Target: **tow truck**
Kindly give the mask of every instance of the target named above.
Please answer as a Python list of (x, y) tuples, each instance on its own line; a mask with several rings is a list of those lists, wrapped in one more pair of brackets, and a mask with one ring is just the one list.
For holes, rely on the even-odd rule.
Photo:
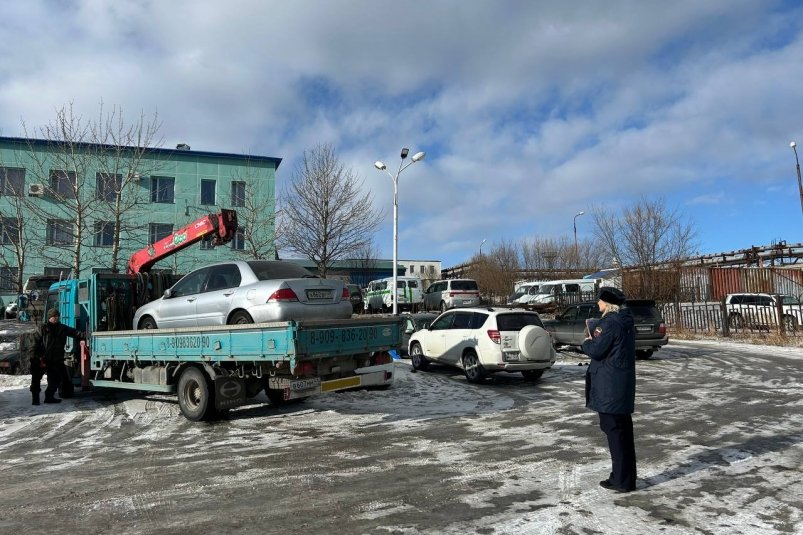
[(319, 394), (364, 387), (388, 387), (393, 383), (394, 365), (390, 351), (399, 347), (401, 340), (401, 325), (398, 317), (293, 321), (197, 328), (133, 330), (131, 322), (137, 307), (161, 295), (174, 281), (175, 277), (149, 271), (157, 262), (201, 240), (211, 240), (213, 245), (222, 245), (231, 240), (237, 229), (237, 216), (232, 209), (204, 216), (157, 242), (131, 255), (126, 274), (98, 273), (86, 278), (61, 281), (50, 286), (46, 300), (46, 309), (59, 308), (62, 322), (86, 333), (86, 340), (78, 343), (69, 338), (65, 350), (65, 366), (68, 372), (59, 390), (61, 397), (71, 397), (76, 387), (86, 390), (109, 388), (176, 394), (182, 415), (193, 421), (216, 419), (264, 391), (270, 403), (278, 404)]

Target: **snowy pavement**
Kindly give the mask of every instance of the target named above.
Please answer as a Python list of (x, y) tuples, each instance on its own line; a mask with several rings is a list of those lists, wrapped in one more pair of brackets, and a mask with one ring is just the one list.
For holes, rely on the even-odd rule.
[(443, 368), (413, 374), (407, 361), (398, 362), (396, 384), (389, 390), (331, 394), (281, 408), (259, 403), (232, 410), (230, 420), (207, 424), (187, 422), (170, 396), (115, 392), (85, 394), (57, 405), (31, 406), (26, 376), (0, 376), (0, 477), (4, 507), (0, 508), (0, 533), (56, 531), (127, 534), (168, 533), (315, 533), (646, 534), (803, 534), (803, 349), (713, 342), (674, 341), (650, 360), (638, 362), (637, 412), (634, 417), (640, 476), (636, 493), (616, 494), (597, 486), (610, 470), (605, 441), (594, 414), (583, 408), (584, 356), (561, 352), (557, 365), (537, 383), (527, 383), (517, 374), (495, 376), (483, 385), (469, 385), (457, 371)]

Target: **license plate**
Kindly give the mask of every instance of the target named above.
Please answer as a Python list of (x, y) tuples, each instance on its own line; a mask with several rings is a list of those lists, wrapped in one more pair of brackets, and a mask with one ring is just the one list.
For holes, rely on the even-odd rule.
[(520, 359), (520, 352), (508, 352), (506, 353), (505, 354), (505, 360), (510, 361), (519, 361)]
[(289, 386), (290, 390), (295, 391), (306, 390), (320, 387), (321, 382), (320, 378), (311, 378), (305, 379), (293, 380), (289, 381)]
[(654, 327), (650, 326), (637, 326), (636, 328), (637, 332), (643, 333), (652, 332)]
[(331, 290), (306, 290), (306, 295), (309, 300), (332, 300), (333, 291)]

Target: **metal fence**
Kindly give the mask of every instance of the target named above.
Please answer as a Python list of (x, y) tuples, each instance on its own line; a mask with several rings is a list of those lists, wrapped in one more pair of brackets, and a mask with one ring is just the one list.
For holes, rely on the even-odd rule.
[(656, 304), (669, 329), (688, 331), (700, 334), (712, 334), (722, 336), (750, 336), (758, 334), (777, 334), (781, 336), (803, 337), (803, 305), (799, 304), (787, 305), (775, 304), (771, 306), (743, 305), (733, 305), (720, 301), (682, 302), (669, 302)]

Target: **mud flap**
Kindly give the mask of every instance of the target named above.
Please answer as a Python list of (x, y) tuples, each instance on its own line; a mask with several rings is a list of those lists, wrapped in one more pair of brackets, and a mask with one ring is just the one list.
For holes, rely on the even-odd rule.
[(246, 401), (246, 388), (244, 380), (236, 376), (219, 376), (214, 379), (215, 401), (215, 408), (219, 410), (232, 408), (242, 404)]

